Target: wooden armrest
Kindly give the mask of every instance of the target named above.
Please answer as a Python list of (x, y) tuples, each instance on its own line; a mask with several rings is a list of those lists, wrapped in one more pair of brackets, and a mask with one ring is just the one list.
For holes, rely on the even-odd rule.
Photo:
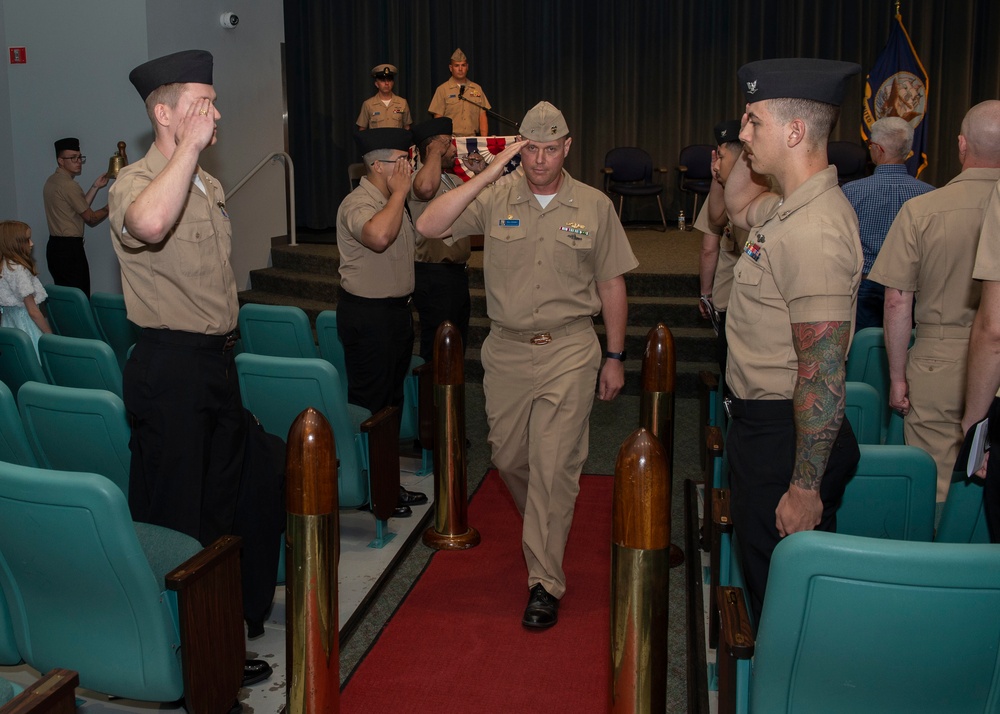
[(753, 656), (755, 645), (754, 636), (742, 588), (719, 586), (717, 595), (720, 623), (720, 644), (717, 654), (719, 688), (719, 714), (733, 714), (736, 710), (737, 681), (736, 661), (749, 659)]
[(369, 479), (371, 486), (371, 510), (377, 519), (384, 521), (391, 517), (399, 499), (400, 482), (399, 477), (399, 435), (400, 411), (398, 407), (392, 406), (384, 408), (361, 424), (361, 431), (368, 434), (369, 468)]
[(412, 371), (418, 377), (418, 436), (423, 450), (434, 450), (436, 410), (434, 404), (434, 391), (433, 387), (434, 367), (433, 362), (428, 362), (419, 366)]
[(671, 170), (667, 167), (661, 167), (656, 167), (656, 171), (662, 174), (668, 173)]
[(612, 169), (608, 167), (605, 167), (600, 171), (604, 174), (610, 175), (613, 174), (613, 169)]
[(2, 708), (3, 714), (74, 714), (76, 710), (75, 688), (79, 685), (79, 677), (76, 671), (65, 669), (52, 669), (44, 676), (29, 686), (20, 694)]
[(677, 170), (682, 173), (686, 173), (688, 171), (688, 167), (685, 165), (677, 165)]
[(245, 656), (240, 558), (241, 538), (226, 534), (167, 574), (165, 580), (167, 588), (177, 592), (180, 628), (185, 699), (188, 713), (195, 714), (229, 711), (242, 685)]
[(706, 449), (712, 458), (721, 457), (724, 449), (724, 441), (721, 428), (716, 426), (708, 426), (705, 431), (705, 437)]
[(716, 531), (720, 533), (726, 533), (731, 532), (732, 528), (730, 490), (726, 488), (717, 488), (712, 490), (712, 512), (711, 516)]

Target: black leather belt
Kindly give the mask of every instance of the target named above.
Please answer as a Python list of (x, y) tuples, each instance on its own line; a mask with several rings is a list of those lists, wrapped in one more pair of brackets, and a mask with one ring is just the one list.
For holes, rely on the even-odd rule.
[(791, 419), (793, 415), (792, 400), (785, 399), (773, 400), (745, 400), (732, 397), (728, 397), (723, 400), (723, 405), (727, 414), (731, 418), (744, 418), (768, 420), (785, 419)]
[(210, 335), (170, 329), (143, 328), (141, 339), (148, 340), (162, 344), (176, 346), (225, 351), (232, 349), (239, 337), (239, 331), (235, 330), (224, 335)]

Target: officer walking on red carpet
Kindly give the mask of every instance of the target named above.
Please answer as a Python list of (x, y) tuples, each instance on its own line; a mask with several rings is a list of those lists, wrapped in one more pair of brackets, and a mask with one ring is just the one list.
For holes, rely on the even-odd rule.
[[(562, 112), (548, 102), (540, 102), (526, 114), (519, 128), (522, 140), (504, 149), (480, 175), (432, 200), (418, 220), (417, 231), (428, 238), (485, 234), (484, 269), (490, 332), (482, 347), (485, 397), (492, 457), (523, 518), (522, 547), (528, 571), (529, 600), (521, 621), (526, 628), (548, 628), (556, 623), (559, 601), (566, 591), (563, 557), (579, 487), (579, 477), (589, 448), (589, 419), (596, 387), (600, 399), (613, 400), (624, 385), (624, 347), (627, 306), (624, 274), (638, 265), (612, 203), (603, 193), (573, 179), (563, 168), (572, 140)], [(494, 183), (509, 160), (520, 151), (524, 175), (498, 186)], [(608, 338), (603, 366), (599, 341), (593, 327), (593, 317), (600, 312)]]

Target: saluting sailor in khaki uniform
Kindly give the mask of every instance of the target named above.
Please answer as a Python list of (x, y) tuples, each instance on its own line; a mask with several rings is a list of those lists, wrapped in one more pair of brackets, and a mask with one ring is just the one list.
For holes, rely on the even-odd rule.
[(751, 180), (745, 161), (737, 162), (726, 185), (725, 202), (730, 220), (751, 230), (736, 267), (726, 326), (729, 348), (727, 383), (733, 397), (727, 400), (733, 419), (726, 439), (732, 474), (734, 524), (739, 536), (752, 609), (759, 621), (772, 551), (782, 537), (804, 530), (836, 530), (836, 510), (845, 486), (860, 457), (856, 439), (844, 415), (845, 364), (863, 262), (856, 215), (839, 188), (835, 168), (827, 163), (826, 145), (849, 79), (861, 69), (857, 64), (814, 59), (779, 59), (751, 62), (737, 72), (748, 103), (744, 129), (739, 133), (754, 172), (772, 177), (784, 197), (762, 192)]
[(409, 129), (412, 122), (411, 114), (407, 101), (401, 97), (393, 93), (394, 78), (397, 73), (396, 66), (389, 64), (381, 64), (374, 67), (371, 72), (375, 85), (378, 90), (376, 94), (363, 103), (356, 124), (360, 130), (379, 128), (394, 128)]
[[(428, 238), (485, 233), (484, 273), (491, 330), (483, 346), (484, 388), (493, 459), (523, 516), (522, 546), (528, 570), (529, 601), (521, 622), (526, 627), (543, 628), (556, 624), (558, 600), (567, 591), (562, 561), (579, 485), (579, 476), (588, 451), (588, 422), (597, 383), (599, 399), (612, 400), (624, 385), (624, 344), (627, 307), (624, 273), (638, 266), (611, 201), (602, 193), (573, 179), (562, 167), (572, 141), (562, 113), (548, 102), (540, 102), (525, 115), (520, 130), (525, 140), (512, 144), (475, 178), (431, 201), (418, 221), (417, 230)], [(489, 185), (519, 150), (525, 175), (499, 185)], [(601, 313), (607, 334), (607, 360), (601, 366), (601, 352), (591, 317)]]
[(480, 85), (467, 79), (468, 63), (466, 56), (461, 49), (456, 49), (451, 58), (449, 66), (451, 78), (437, 87), (428, 109), (435, 118), (445, 116), (452, 118), (454, 134), (461, 137), (470, 136), (487, 136), (489, 132), (487, 115), (484, 109), (490, 109), (491, 105), (485, 95)]
[[(938, 468), (937, 501), (941, 505), (946, 499), (963, 434), (960, 423), (963, 410), (969, 333), (980, 301), (981, 284), (972, 278), (983, 213), (992, 190), (1000, 176), (1000, 101), (992, 100), (975, 105), (964, 118), (957, 144), (963, 171), (943, 187), (905, 202), (889, 231), (868, 278), (885, 286), (885, 338), (890, 370), (889, 406), (903, 413), (906, 444), (922, 447), (935, 459)], [(916, 319), (916, 339), (907, 352), (913, 325), (912, 314)]]

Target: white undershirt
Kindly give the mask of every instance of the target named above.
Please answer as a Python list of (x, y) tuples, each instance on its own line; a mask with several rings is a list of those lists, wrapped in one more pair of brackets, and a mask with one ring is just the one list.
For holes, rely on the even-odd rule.
[(555, 196), (555, 194), (551, 194), (545, 195), (533, 194), (539, 202), (543, 209), (547, 208), (548, 205)]

